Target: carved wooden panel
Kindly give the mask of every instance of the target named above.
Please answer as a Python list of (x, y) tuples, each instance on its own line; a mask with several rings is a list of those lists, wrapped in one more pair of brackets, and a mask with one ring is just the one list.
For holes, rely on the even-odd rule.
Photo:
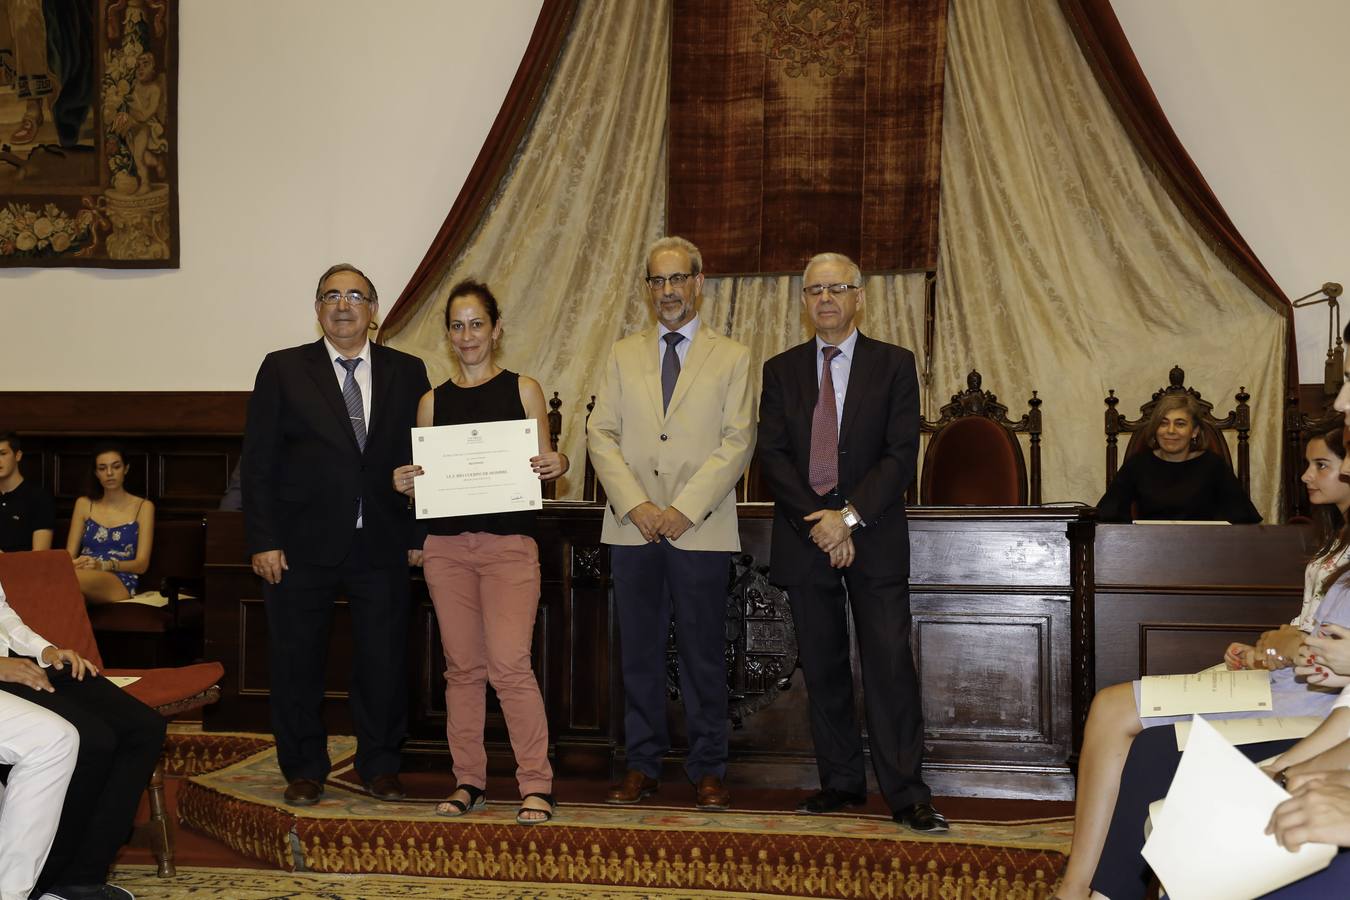
[(194, 503), (208, 508), (217, 504), (227, 488), (232, 466), (238, 456), (223, 448), (218, 450), (176, 450), (158, 453), (158, 480), (157, 495), (164, 500), (185, 503)]
[(912, 587), (949, 585), (967, 588), (978, 585), (1035, 588), (1067, 587), (1071, 581), (1070, 556), (1065, 517), (1049, 518), (1010, 515), (999, 519), (947, 516), (923, 517), (915, 510), (911, 512), (910, 545)]
[(1199, 587), (1210, 589), (1301, 589), (1304, 565), (1313, 552), (1311, 528), (1270, 525), (1138, 525), (1100, 524), (1096, 525), (1094, 584), (1100, 589), (1113, 586), (1146, 588), (1157, 594), (1169, 590), (1184, 593)]
[[(1301, 592), (1288, 587), (1245, 596), (1238, 593), (1129, 593), (1097, 591), (1093, 602), (1096, 690), (1148, 674), (1169, 674), (1198, 671), (1221, 661), (1224, 649), (1231, 640), (1251, 642), (1263, 631), (1273, 629), (1297, 616), (1301, 605)], [(1220, 560), (1216, 560), (1216, 573), (1222, 571)]]

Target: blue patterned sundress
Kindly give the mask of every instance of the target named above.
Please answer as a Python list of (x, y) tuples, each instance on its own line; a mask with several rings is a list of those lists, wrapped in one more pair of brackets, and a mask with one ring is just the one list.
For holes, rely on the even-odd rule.
[[(121, 525), (113, 526), (100, 525), (91, 518), (86, 518), (79, 554), (101, 560), (131, 561), (136, 557), (139, 539), (139, 522), (135, 520)], [(126, 587), (129, 595), (135, 596), (139, 578), (139, 574), (124, 572), (112, 572)]]

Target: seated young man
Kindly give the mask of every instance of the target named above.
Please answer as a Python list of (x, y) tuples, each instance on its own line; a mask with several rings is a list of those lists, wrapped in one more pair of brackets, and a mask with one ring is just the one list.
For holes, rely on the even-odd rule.
[(30, 677), (23, 681), (0, 681), (0, 691), (48, 710), (74, 726), (79, 737), (75, 771), (69, 783), (51, 851), (37, 879), (36, 891), (63, 900), (92, 900), (96, 898), (132, 898), (128, 891), (105, 883), (117, 852), (129, 835), (139, 801), (161, 753), (166, 727), (161, 716), (102, 677), (90, 662), (71, 649), (59, 649), (27, 627), (8, 604), (0, 584), (0, 657), (29, 657), (6, 660), (12, 668), (15, 661)]
[(0, 552), (13, 552), (51, 549), (55, 524), (54, 504), (51, 495), (38, 483), (25, 480), (20, 472), (20, 463), (23, 456), (18, 435), (13, 432), (0, 431)]

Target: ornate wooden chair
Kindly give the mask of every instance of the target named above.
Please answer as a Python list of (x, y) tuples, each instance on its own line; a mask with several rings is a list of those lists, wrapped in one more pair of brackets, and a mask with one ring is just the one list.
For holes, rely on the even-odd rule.
[[(1242, 386), (1235, 395), (1236, 407), (1221, 420), (1213, 415), (1213, 404), (1204, 400), (1197, 390), (1185, 386), (1185, 372), (1180, 366), (1174, 366), (1169, 373), (1169, 384), (1155, 392), (1150, 400), (1140, 406), (1140, 416), (1133, 420), (1125, 418), (1116, 408), (1119, 402), (1112, 388), (1105, 399), (1106, 467), (1106, 485), (1109, 489), (1121, 461), (1148, 449), (1147, 436), (1143, 430), (1158, 402), (1165, 396), (1177, 393), (1187, 393), (1197, 401), (1202, 410), (1200, 425), (1203, 446), (1223, 459), (1233, 468), (1233, 458), (1222, 431), (1233, 430), (1237, 437), (1237, 456), (1236, 475), (1244, 490), (1250, 494), (1250, 410), (1248, 403), (1250, 396)], [(1123, 458), (1118, 460), (1118, 436), (1123, 433), (1130, 435)]]
[[(562, 403), (556, 390), (548, 403), (549, 411), (547, 415), (551, 446), (554, 451), (558, 449), (562, 426), (562, 416), (560, 410)], [(558, 483), (556, 479), (541, 485), (541, 492), (543, 499), (550, 500), (556, 499)]]
[[(127, 692), (168, 718), (215, 702), (220, 696), (219, 682), (225, 671), (219, 662), (201, 663), (180, 668), (104, 669), (71, 558), (64, 550), (0, 554), (0, 584), (4, 587), (8, 603), (31, 629), (60, 647), (73, 649), (99, 666), (105, 676), (134, 676), (140, 679), (125, 688)], [(175, 874), (173, 830), (168, 821), (164, 797), (162, 760), (156, 767), (148, 787), (151, 820), (149, 826), (159, 876), (171, 877)]]
[[(587, 502), (597, 503), (603, 505), (606, 501), (606, 495), (603, 485), (599, 481), (587, 451), (584, 469), (583, 493), (582, 499)], [(596, 396), (592, 394), (586, 408), (586, 421), (587, 426), (596, 401)]]
[[(1040, 445), (1042, 429), (1041, 400), (1034, 390), (1028, 402), (1029, 410), (1018, 420), (1010, 420), (1007, 409), (992, 392), (982, 390), (982, 375), (973, 369), (967, 377), (967, 389), (953, 395), (950, 402), (942, 407), (936, 423), (920, 418), (920, 432), (929, 435), (924, 453), (919, 484), (919, 503), (923, 505), (978, 505), (982, 506), (1035, 505), (1041, 504), (1041, 476)], [(1029, 474), (1017, 434), (1029, 435), (1030, 467)]]

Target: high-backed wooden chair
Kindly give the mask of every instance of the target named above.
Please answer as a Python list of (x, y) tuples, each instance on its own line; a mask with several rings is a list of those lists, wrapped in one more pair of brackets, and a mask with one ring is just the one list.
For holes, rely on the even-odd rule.
[[(920, 432), (930, 435), (924, 450), (919, 485), (919, 502), (923, 505), (975, 505), (988, 506), (1039, 505), (1041, 501), (1041, 474), (1040, 445), (1042, 429), (1041, 399), (1034, 390), (1028, 402), (1029, 410), (1018, 420), (1010, 420), (1007, 409), (992, 392), (982, 390), (982, 375), (973, 369), (967, 377), (967, 389), (953, 395), (950, 402), (942, 407), (937, 422), (920, 419)], [(1029, 472), (1017, 434), (1029, 435), (1030, 465)]]
[[(549, 411), (547, 415), (550, 441), (553, 450), (557, 451), (559, 444), (562, 426), (562, 416), (560, 410), (562, 402), (557, 391), (548, 402)], [(550, 500), (556, 499), (557, 485), (557, 479), (541, 484), (541, 492), (543, 499)]]
[[(104, 669), (70, 555), (63, 550), (0, 554), (0, 582), (7, 596), (7, 602), (30, 628), (59, 647), (73, 649), (99, 666), (105, 676), (132, 676), (140, 679), (126, 687), (127, 692), (169, 718), (214, 702), (220, 697), (219, 682), (225, 671), (219, 663), (201, 663), (180, 668)], [(171, 877), (175, 874), (173, 830), (167, 819), (163, 785), (163, 761), (157, 765), (148, 787), (152, 835), (159, 876)]]
[[(1213, 405), (1203, 399), (1199, 391), (1185, 386), (1185, 371), (1179, 366), (1174, 366), (1169, 373), (1169, 384), (1153, 393), (1151, 400), (1141, 405), (1139, 418), (1132, 420), (1125, 418), (1116, 408), (1120, 401), (1111, 389), (1105, 399), (1106, 467), (1106, 487), (1110, 487), (1121, 462), (1140, 452), (1148, 451), (1148, 436), (1142, 428), (1148, 421), (1157, 403), (1165, 396), (1178, 393), (1187, 393), (1196, 400), (1202, 411), (1200, 421), (1201, 445), (1222, 458), (1233, 468), (1233, 458), (1222, 432), (1232, 429), (1237, 435), (1237, 456), (1236, 475), (1244, 490), (1250, 494), (1250, 410), (1248, 403), (1250, 396), (1242, 386), (1235, 395), (1236, 407), (1220, 420), (1213, 413)], [(1130, 435), (1123, 459), (1118, 458), (1118, 436), (1123, 433)]]
[[(606, 494), (602, 483), (600, 483), (589, 456), (587, 451), (584, 469), (583, 494), (582, 500), (603, 505), (606, 501)], [(596, 401), (596, 396), (592, 394), (586, 408), (586, 420), (587, 426)]]

